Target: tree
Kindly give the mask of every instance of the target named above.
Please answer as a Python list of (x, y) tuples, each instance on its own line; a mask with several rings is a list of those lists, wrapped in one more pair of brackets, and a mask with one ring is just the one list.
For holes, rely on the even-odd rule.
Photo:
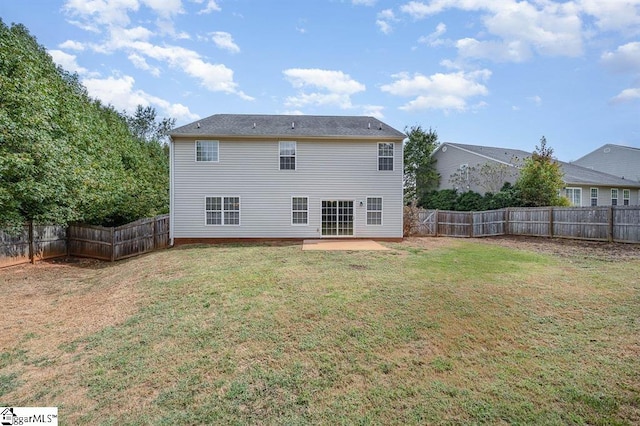
[(543, 136), (540, 140), (540, 146), (537, 146), (531, 157), (525, 158), (523, 167), (520, 171), (520, 176), (516, 183), (518, 189), (522, 198), (523, 205), (528, 207), (569, 205), (566, 198), (559, 195), (564, 185), (563, 179), (564, 175), (558, 162), (552, 157), (553, 149), (547, 146), (546, 138)]
[(439, 145), (437, 133), (430, 128), (426, 133), (419, 125), (411, 127), (408, 131), (405, 129), (407, 140), (404, 147), (404, 192), (405, 202), (408, 203), (415, 201), (420, 204), (424, 197), (430, 192), (437, 189), (440, 177), (435, 168), (435, 160), (431, 155)]
[(163, 118), (157, 122), (157, 114), (154, 108), (150, 106), (145, 107), (138, 105), (136, 110), (132, 116), (124, 115), (130, 130), (134, 136), (143, 141), (149, 142), (166, 143), (170, 130), (174, 127), (176, 120), (172, 118)]
[(26, 221), (64, 225), (72, 220), (98, 224), (118, 224), (168, 211), (169, 191), (168, 159), (159, 140), (173, 122), (170, 118), (156, 124), (154, 109), (142, 109), (140, 118), (154, 120), (134, 135), (126, 118), (112, 108), (90, 98), (76, 74), (71, 74), (56, 65), (46, 51), (22, 25), (6, 26), (0, 19), (0, 140), (0, 228), (17, 229)]

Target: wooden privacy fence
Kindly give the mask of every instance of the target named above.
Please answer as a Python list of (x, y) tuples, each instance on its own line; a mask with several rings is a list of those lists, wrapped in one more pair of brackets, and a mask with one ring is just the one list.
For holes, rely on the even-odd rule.
[(163, 215), (152, 218), (143, 219), (118, 227), (109, 227), (75, 224), (68, 227), (46, 225), (25, 225), (21, 233), (13, 236), (0, 230), (0, 267), (8, 266), (27, 262), (69, 255), (73, 256), (86, 257), (110, 261), (119, 260), (169, 246), (169, 215)]
[(481, 237), (501, 235), (512, 235), (550, 237), (631, 243), (640, 243), (640, 206), (604, 206), (600, 207), (581, 207), (509, 208), (497, 210), (476, 212), (466, 212), (431, 210), (421, 210), (416, 214), (404, 215), (418, 222), (408, 227), (413, 230), (413, 235), (424, 236)]

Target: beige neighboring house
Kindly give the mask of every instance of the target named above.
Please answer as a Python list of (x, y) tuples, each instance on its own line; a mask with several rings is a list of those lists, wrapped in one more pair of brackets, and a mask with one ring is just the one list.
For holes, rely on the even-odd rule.
[(611, 144), (606, 144), (599, 148), (573, 162), (573, 164), (613, 175), (629, 180), (640, 181), (640, 148)]
[[(533, 154), (521, 150), (444, 142), (432, 154), (436, 161), (435, 167), (440, 176), (440, 184), (439, 189), (455, 189), (461, 191), (469, 190), (483, 194), (487, 192), (496, 192), (496, 188), (507, 182), (514, 184), (518, 178), (519, 170), (523, 160)], [(632, 180), (577, 165), (577, 164), (558, 161), (564, 174), (565, 187), (563, 191), (573, 206), (640, 205), (640, 181)], [(488, 184), (473, 178), (478, 176), (478, 172), (484, 165), (500, 172), (502, 178), (500, 183)]]

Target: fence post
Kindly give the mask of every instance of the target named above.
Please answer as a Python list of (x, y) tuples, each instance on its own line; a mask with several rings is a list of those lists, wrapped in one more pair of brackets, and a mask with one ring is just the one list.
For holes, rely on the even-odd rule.
[(473, 238), (474, 226), (474, 214), (473, 212), (469, 212), (468, 215), (469, 219), (468, 221), (470, 226), (468, 227), (470, 228), (469, 233), (469, 237)]
[(549, 235), (552, 239), (554, 235), (553, 229), (554, 225), (554, 209), (555, 208), (551, 207), (549, 209)]
[(434, 236), (437, 237), (438, 235), (438, 224), (439, 212), (437, 208), (435, 211), (434, 228)]
[(504, 227), (505, 227), (504, 231), (504, 235), (510, 235), (509, 226), (509, 213), (510, 211), (508, 206), (507, 208), (503, 209), (504, 213)]
[(28, 223), (28, 254), (30, 262), (30, 263), (35, 264), (35, 256), (34, 241), (33, 222), (31, 219)]
[(613, 210), (613, 206), (610, 206), (608, 210), (608, 233), (607, 231), (608, 242), (613, 242), (614, 218)]
[(110, 261), (113, 262), (115, 261), (115, 227), (111, 227), (110, 229), (111, 239), (111, 246)]

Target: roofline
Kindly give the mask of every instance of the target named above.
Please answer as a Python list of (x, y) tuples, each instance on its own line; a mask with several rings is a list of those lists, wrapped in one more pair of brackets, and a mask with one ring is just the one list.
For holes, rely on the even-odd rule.
[[(516, 165), (512, 163), (503, 161), (494, 157), (487, 155), (479, 153), (475, 151), (464, 148), (454, 143), (448, 142), (443, 142), (436, 150), (432, 155), (436, 152), (441, 149), (442, 146), (447, 145), (451, 146), (463, 151), (483, 158), (509, 166), (516, 167)], [(493, 146), (488, 148), (494, 148)]]
[(176, 138), (204, 138), (209, 137), (219, 139), (227, 139), (258, 140), (273, 139), (288, 140), (292, 139), (301, 140), (328, 140), (372, 140), (397, 141), (402, 142), (407, 137), (393, 136), (346, 135), (333, 135), (319, 136), (297, 135), (288, 134), (274, 135), (247, 135), (237, 134), (233, 135), (215, 134), (198, 134), (194, 133), (186, 134), (173, 134), (169, 133), (170, 139), (172, 141)]

